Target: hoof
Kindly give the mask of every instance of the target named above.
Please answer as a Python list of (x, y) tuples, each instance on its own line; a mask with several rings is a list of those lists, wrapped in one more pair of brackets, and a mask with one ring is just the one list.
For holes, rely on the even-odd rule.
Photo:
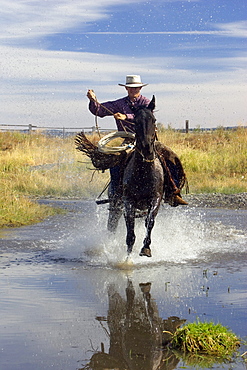
[(145, 293), (150, 293), (151, 285), (151, 283), (149, 282), (147, 283), (140, 283), (139, 285), (141, 289), (142, 292)]
[(153, 256), (151, 254), (151, 250), (152, 249), (148, 248), (143, 247), (140, 252), (139, 255), (140, 256), (144, 256), (149, 257)]

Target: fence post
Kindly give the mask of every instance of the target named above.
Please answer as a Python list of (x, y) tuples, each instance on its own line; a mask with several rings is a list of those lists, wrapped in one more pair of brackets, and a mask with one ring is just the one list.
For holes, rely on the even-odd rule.
[(28, 127), (28, 133), (31, 134), (32, 132), (32, 124), (29, 124)]
[(185, 123), (185, 130), (187, 134), (189, 131), (189, 120), (186, 120)]

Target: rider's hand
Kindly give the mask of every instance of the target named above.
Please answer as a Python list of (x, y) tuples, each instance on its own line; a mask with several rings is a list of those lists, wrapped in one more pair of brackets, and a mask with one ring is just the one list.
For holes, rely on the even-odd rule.
[(97, 99), (96, 96), (93, 90), (88, 90), (87, 95), (87, 96), (91, 101), (95, 101), (96, 103)]
[(124, 114), (117, 112), (119, 113), (115, 113), (114, 116), (114, 118), (120, 120), (126, 120), (127, 116)]

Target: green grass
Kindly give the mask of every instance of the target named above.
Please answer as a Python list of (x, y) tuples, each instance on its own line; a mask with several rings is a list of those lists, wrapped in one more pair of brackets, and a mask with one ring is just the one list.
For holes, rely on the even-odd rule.
[(54, 215), (58, 213), (63, 213), (63, 210), (53, 208), (45, 205), (39, 205), (36, 201), (32, 201), (26, 197), (15, 192), (8, 192), (4, 194), (1, 191), (0, 196), (0, 227), (14, 227), (26, 225), (36, 223), (43, 220), (43, 219)]
[(224, 359), (230, 358), (239, 346), (240, 342), (238, 337), (228, 329), (220, 324), (215, 324), (211, 322), (201, 322), (199, 321), (194, 323), (190, 323), (181, 328), (177, 329), (173, 336), (171, 344), (173, 348), (182, 351), (183, 353), (187, 353), (195, 355), (203, 356), (207, 355), (213, 357)]

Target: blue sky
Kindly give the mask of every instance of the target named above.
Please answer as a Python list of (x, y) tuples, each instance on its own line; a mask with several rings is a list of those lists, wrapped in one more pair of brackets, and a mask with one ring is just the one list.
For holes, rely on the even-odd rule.
[[(247, 90), (246, 86), (247, 66), (247, 4), (246, 0), (192, 0), (188, 1), (170, 0), (135, 1), (131, 0), (83, 0), (29, 0), (0, 0), (1, 11), (0, 15), (1, 93), (0, 123), (11, 124), (33, 124), (39, 126), (89, 127), (94, 125), (94, 118), (88, 111), (86, 93), (88, 88), (94, 89), (99, 101), (113, 100), (125, 96), (125, 90), (117, 84), (124, 82), (126, 74), (140, 74), (144, 82), (150, 84), (142, 89), (142, 94), (150, 98), (154, 93), (157, 102), (156, 115), (158, 122), (177, 128), (184, 128), (184, 123), (188, 118), (191, 127), (207, 127), (247, 125)], [(102, 128), (115, 128), (114, 118), (105, 118), (99, 122)]]

